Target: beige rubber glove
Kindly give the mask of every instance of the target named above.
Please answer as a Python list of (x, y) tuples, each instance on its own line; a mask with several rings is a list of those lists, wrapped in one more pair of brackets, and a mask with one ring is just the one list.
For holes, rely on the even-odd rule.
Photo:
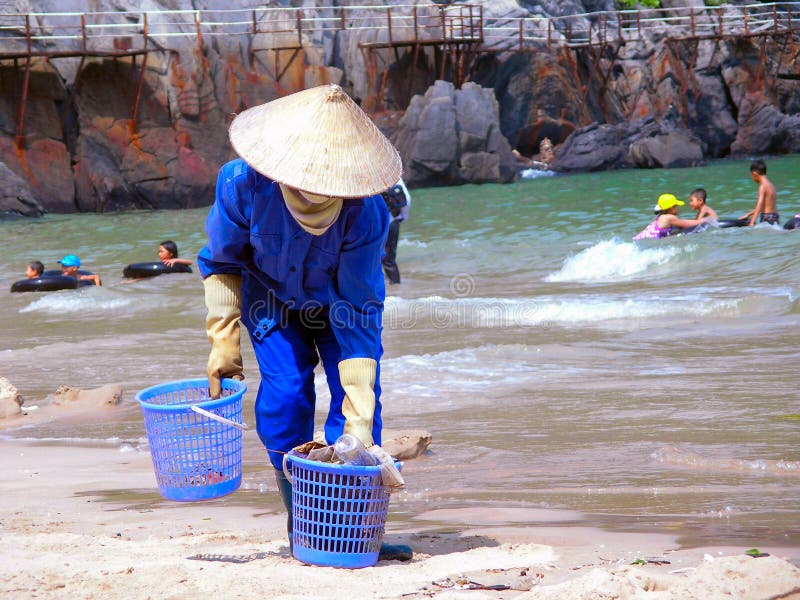
[(204, 279), (205, 299), (207, 309), (206, 330), (211, 347), (207, 368), (210, 398), (218, 398), (221, 394), (221, 378), (243, 379), (242, 359), (240, 349), (241, 283), (241, 276), (237, 275), (223, 274), (221, 275), (211, 275)]
[(340, 381), (345, 392), (342, 408), (342, 413), (346, 420), (343, 433), (350, 433), (359, 438), (366, 447), (373, 445), (372, 428), (376, 401), (374, 391), (377, 363), (374, 359), (362, 358), (345, 359), (338, 363)]

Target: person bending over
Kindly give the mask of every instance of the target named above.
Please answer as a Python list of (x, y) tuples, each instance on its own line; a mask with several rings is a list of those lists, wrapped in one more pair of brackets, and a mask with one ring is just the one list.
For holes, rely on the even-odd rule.
[[(256, 429), (272, 463), (288, 516), (287, 529), (292, 544), (292, 487), (281, 469), (285, 453), (313, 438), (315, 418), (315, 368), (321, 360), (331, 396), (323, 433), (329, 445), (345, 432), (357, 436), (367, 447), (381, 443), (380, 360), (383, 350), (381, 338), (385, 286), (380, 257), (386, 240), (390, 217), (380, 193), (399, 180), (402, 165), (398, 152), (354, 101), (338, 85), (325, 85), (288, 95), (241, 112), (231, 123), (229, 137), (238, 158), (220, 167), (215, 198), (206, 221), (208, 241), (197, 257), (204, 285), (207, 314), (206, 329), (211, 345), (207, 369), (211, 397), (219, 397), (222, 377), (242, 378), (243, 371), (239, 335), (240, 321), (248, 330), (261, 376), (255, 403)], [(379, 558), (411, 559), (410, 547), (382, 545)]]

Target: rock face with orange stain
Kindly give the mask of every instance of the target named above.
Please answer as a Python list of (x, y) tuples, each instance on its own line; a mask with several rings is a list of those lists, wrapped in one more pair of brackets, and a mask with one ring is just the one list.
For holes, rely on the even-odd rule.
[(283, 71), (280, 85), (268, 70), (243, 62), (238, 47), (234, 53), (216, 45), (201, 52), (195, 46), (178, 52), (150, 52), (139, 91), (141, 58), (134, 67), (129, 59), (97, 59), (87, 62), (69, 85), (57, 70), (58, 61), (45, 62), (35, 58), (26, 100), (22, 144), (16, 135), (18, 99), (13, 96), (22, 74), (0, 65), (0, 165), (0, 211), (39, 217), (45, 212), (64, 213), (79, 211), (101, 212), (133, 209), (190, 208), (208, 205), (213, 201), (218, 167), (235, 156), (228, 140), (227, 128), (233, 113), (311, 85), (340, 81), (340, 69), (305, 64), (302, 54)]
[[(623, 44), (569, 49), (564, 44), (566, 14), (573, 29), (598, 32), (595, 16), (579, 16), (590, 10), (603, 10), (612, 16), (606, 27), (615, 29), (612, 0), (524, 1), (490, 2), (481, 2), (483, 27), (498, 30), (520, 18), (558, 16), (548, 34), (553, 44), (517, 53), (517, 33), (492, 42), (494, 51), (478, 55), (462, 76), (467, 83), (459, 89), (437, 79), (455, 76), (452, 63), (444, 70), (441, 49), (402, 46), (384, 54), (368, 68), (360, 43), (386, 39), (385, 21), (365, 9), (362, 29), (337, 30), (337, 22), (303, 33), (302, 49), (275, 52), (265, 34), (169, 38), (168, 48), (149, 44), (147, 58), (32, 59), (26, 102), (20, 102), (26, 61), (2, 61), (0, 74), (0, 211), (36, 216), (44, 212), (105, 211), (145, 208), (190, 208), (212, 203), (218, 166), (234, 156), (226, 131), (232, 116), (246, 108), (319, 84), (339, 83), (366, 108), (402, 152), (405, 182), (411, 186), (512, 181), (521, 165), (512, 155), (536, 156), (545, 137), (554, 145), (553, 169), (567, 171), (688, 165), (723, 156), (800, 152), (800, 90), (796, 43), (745, 37), (731, 40), (679, 41), (654, 12), (637, 38)], [(57, 0), (40, 0), (32, 20), (39, 31), (57, 33), (60, 20), (41, 14), (60, 9)], [(206, 11), (214, 4), (208, 0), (154, 0), (151, 6)], [(108, 49), (125, 50), (132, 41), (108, 36)], [(123, 0), (104, 0), (104, 10), (130, 11)], [(316, 0), (303, 3), (323, 13), (332, 10), (327, 2)], [(695, 0), (672, 0), (670, 10), (683, 6), (703, 7)], [(18, 0), (15, 11), (26, 12), (33, 2)], [(193, 16), (186, 15), (185, 31), (194, 31)], [(287, 32), (294, 28), (294, 16), (284, 16)], [(409, 4), (400, 0), (388, 0), (389, 5)], [(143, 19), (134, 10), (129, 19)], [(374, 87), (382, 89), (382, 104)]]

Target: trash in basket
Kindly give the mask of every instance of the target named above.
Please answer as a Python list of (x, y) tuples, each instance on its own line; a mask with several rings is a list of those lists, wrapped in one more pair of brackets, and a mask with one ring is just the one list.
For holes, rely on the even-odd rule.
[[(209, 399), (208, 379), (190, 379), (165, 383), (147, 388), (135, 395), (141, 406), (155, 473), (160, 493), (166, 499), (180, 501), (206, 500), (219, 497), (235, 491), (241, 485), (242, 471), (242, 430), (234, 425), (242, 422), (242, 398), (247, 388), (243, 382), (231, 379), (222, 379), (222, 395), (217, 399)], [(217, 415), (221, 419), (213, 419), (195, 411), (194, 406)], [(228, 425), (225, 420), (235, 422)]]
[(380, 466), (355, 466), (313, 461), (300, 457), (293, 451), (287, 455), (287, 466), (291, 471), (292, 487), (293, 529), (292, 538), (293, 554), (296, 559), (314, 565), (352, 568), (371, 567), (377, 562), (386, 523), (390, 494), (382, 482)]

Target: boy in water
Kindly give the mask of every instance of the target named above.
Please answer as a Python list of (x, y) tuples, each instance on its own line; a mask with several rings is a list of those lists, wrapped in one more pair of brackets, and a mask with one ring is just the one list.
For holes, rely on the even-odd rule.
[(774, 186), (768, 179), (766, 175), (767, 169), (765, 162), (761, 160), (756, 160), (751, 163), (750, 170), (751, 177), (754, 182), (758, 184), (758, 193), (757, 202), (755, 208), (741, 217), (743, 219), (749, 219), (748, 227), (756, 224), (756, 218), (760, 215), (760, 222), (765, 222), (771, 224), (779, 224), (779, 216), (776, 205), (776, 191)]
[(38, 261), (32, 261), (27, 265), (26, 270), (26, 279), (36, 279), (42, 276), (44, 270), (44, 266), (42, 262)]
[(81, 263), (79, 258), (73, 254), (68, 254), (58, 261), (61, 266), (62, 275), (72, 277), (81, 280), (88, 280), (93, 282), (97, 286), (102, 286), (100, 276), (95, 274), (82, 274), (78, 272)]
[(715, 210), (706, 204), (707, 194), (705, 189), (701, 188), (697, 188), (690, 193), (689, 200), (690, 209), (697, 211), (695, 218), (697, 219), (710, 218), (708, 219), (718, 220), (718, 216)]

